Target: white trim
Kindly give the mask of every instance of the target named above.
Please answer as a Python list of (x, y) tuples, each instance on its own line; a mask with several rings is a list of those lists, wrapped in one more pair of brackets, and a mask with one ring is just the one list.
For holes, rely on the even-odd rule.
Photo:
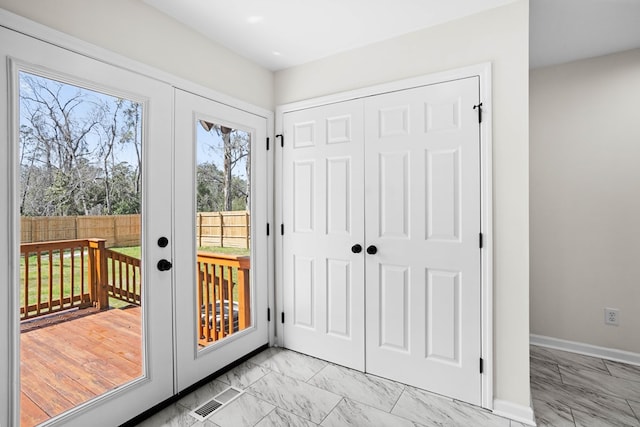
[(493, 168), (492, 160), (493, 156), (492, 139), (492, 68), (491, 63), (480, 65), (480, 99), (483, 104), (483, 121), (480, 126), (481, 154), (481, 231), (483, 235), (483, 248), (481, 252), (481, 314), (482, 356), (484, 363), (482, 398), (482, 406), (488, 409), (492, 409), (494, 404), (493, 395), (494, 368), (493, 349), (493, 252)]
[[(15, 392), (20, 383), (20, 341), (19, 312), (16, 308), (20, 306), (19, 298), (20, 293), (14, 286), (7, 286), (8, 296), (6, 310), (9, 319), (7, 324), (9, 340), (8, 345), (9, 354), (7, 362), (8, 369), (7, 394), (7, 404), (9, 405), (7, 413), (9, 425), (18, 425), (20, 416), (18, 409), (20, 402), (20, 394)], [(19, 266), (20, 256), (15, 249), (19, 246), (20, 242), (19, 226), (20, 218), (15, 208), (19, 204), (17, 187), (11, 184), (18, 181), (18, 153), (15, 145), (7, 143), (6, 148), (7, 152), (6, 163), (7, 202), (4, 206), (7, 220), (8, 234), (6, 253), (7, 266)], [(7, 64), (6, 77), (8, 84), (7, 90), (8, 92), (6, 110), (0, 110), (9, 112), (2, 119), (7, 119), (8, 141), (19, 140), (19, 126), (17, 126), (19, 115), (19, 86), (16, 61), (9, 60)], [(20, 283), (20, 270), (14, 267), (7, 269), (9, 279), (7, 283)]]
[(534, 411), (531, 406), (520, 405), (506, 400), (495, 399), (493, 403), (494, 408), (493, 413), (495, 415), (510, 419), (530, 426), (536, 426)]
[(551, 337), (532, 334), (530, 336), (530, 344), (538, 346), (551, 348), (598, 358), (629, 364), (640, 366), (640, 354), (618, 349), (611, 348)]
[[(481, 257), (481, 356), (484, 361), (484, 371), (482, 375), (482, 407), (491, 410), (494, 406), (493, 392), (494, 376), (493, 342), (493, 215), (492, 120), (492, 63), (483, 63), (479, 64), (382, 84), (326, 96), (276, 106), (275, 121), (276, 134), (283, 134), (283, 115), (289, 112), (397, 91), (476, 76), (480, 78), (480, 99), (483, 104), (483, 120), (480, 127), (481, 153), (481, 231), (483, 235), (483, 249)], [(283, 281), (282, 238), (276, 238), (276, 309), (279, 314), (284, 304), (282, 289)], [(275, 189), (282, 189), (282, 150), (277, 150), (275, 162)], [(275, 209), (276, 224), (280, 224), (283, 218), (282, 203), (282, 191), (276, 191), (277, 195)], [(278, 337), (282, 336), (283, 326), (278, 318), (275, 331)], [(283, 341), (279, 337), (276, 342), (281, 346)]]

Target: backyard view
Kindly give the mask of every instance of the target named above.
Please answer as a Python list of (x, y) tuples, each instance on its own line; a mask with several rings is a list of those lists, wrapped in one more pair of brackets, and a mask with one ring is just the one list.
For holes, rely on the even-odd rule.
[[(20, 278), (21, 360), (21, 426), (36, 425), (144, 375), (143, 353), (145, 338), (141, 327), (145, 292), (143, 259), (145, 251), (141, 238), (143, 215), (143, 104), (107, 95), (21, 71), (20, 76), (19, 192), (20, 234)], [(194, 124), (197, 128), (197, 158), (195, 182), (195, 222), (196, 276), (194, 304), (201, 320), (194, 334), (196, 347), (203, 348), (251, 325), (250, 248), (250, 133), (199, 120)]]

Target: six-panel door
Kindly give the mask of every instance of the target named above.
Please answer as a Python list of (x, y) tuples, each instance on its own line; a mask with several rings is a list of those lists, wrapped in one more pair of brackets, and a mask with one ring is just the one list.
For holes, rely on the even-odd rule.
[[(285, 228), (283, 243), (284, 297), (285, 303), (284, 346), (331, 361), (480, 405), (481, 392), (480, 349), (480, 191), (479, 124), (474, 106), (478, 103), (479, 78), (469, 78), (284, 114), (284, 130), (287, 141), (283, 154), (283, 217)], [(353, 254), (350, 245), (360, 244), (362, 250)], [(333, 224), (348, 224), (349, 228), (337, 230)]]
[(366, 257), (366, 364), (368, 372), (479, 405), (481, 394), (480, 355), (480, 260), (479, 129), (477, 112), (472, 107), (478, 103), (478, 78), (469, 78), (365, 99), (365, 193), (366, 231), (367, 245), (376, 245), (378, 252)]
[(363, 111), (359, 100), (285, 114), (284, 120), (283, 185), (284, 204), (283, 209), (284, 232), (282, 266), (284, 278), (285, 347), (364, 371), (364, 260), (362, 256), (364, 242), (363, 145)]

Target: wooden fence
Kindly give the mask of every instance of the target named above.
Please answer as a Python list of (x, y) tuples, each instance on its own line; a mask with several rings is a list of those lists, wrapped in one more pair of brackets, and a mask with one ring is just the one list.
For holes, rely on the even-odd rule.
[[(98, 236), (106, 241), (106, 247), (139, 246), (140, 242), (141, 223), (140, 215), (130, 215), (96, 216), (50, 217), (21, 217), (21, 243), (30, 243), (52, 241), (86, 239)], [(231, 247), (248, 249), (250, 244), (250, 216), (248, 211), (231, 211), (227, 212), (202, 212), (197, 214), (196, 221), (196, 239), (199, 247)]]
[(139, 246), (141, 230), (140, 215), (115, 215), (113, 216), (78, 216), (56, 217), (21, 217), (21, 243), (29, 243), (66, 240), (88, 239), (97, 236), (106, 240), (106, 247)]
[(248, 211), (230, 211), (226, 212), (201, 212), (197, 214), (196, 221), (196, 233), (197, 243), (199, 247), (231, 247), (248, 249), (250, 246), (250, 215)]

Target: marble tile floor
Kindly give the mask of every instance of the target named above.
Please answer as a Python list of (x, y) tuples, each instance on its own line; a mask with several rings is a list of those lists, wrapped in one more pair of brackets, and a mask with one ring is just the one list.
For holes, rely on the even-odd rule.
[(530, 346), (531, 390), (537, 425), (541, 427), (551, 426), (556, 427), (614, 427), (631, 426), (640, 427), (640, 367), (538, 346)]
[[(254, 426), (258, 427), (307, 426), (341, 427), (346, 426), (394, 426), (423, 427), (437, 426), (524, 427), (520, 423), (493, 415), (490, 411), (385, 379), (355, 371), (291, 351), (277, 348), (269, 348), (246, 362), (206, 384), (182, 399), (140, 423), (140, 427), (172, 426), (179, 427), (233, 427)], [(538, 426), (562, 427), (567, 426), (601, 427), (640, 426), (640, 367), (600, 359), (531, 345), (530, 361), (532, 397)], [(240, 397), (219, 409), (204, 422), (199, 422), (187, 413), (230, 386), (245, 391)]]
[[(277, 348), (269, 348), (244, 363), (203, 386), (175, 403), (140, 423), (139, 427), (173, 426), (178, 427), (281, 427), (290, 426), (295, 427), (320, 426), (329, 427), (358, 426), (403, 427), (451, 426), (524, 427), (519, 423), (496, 416), (486, 410), (382, 378), (362, 373), (291, 351)], [(241, 396), (217, 410), (205, 422), (199, 422), (187, 413), (230, 386), (245, 390)]]

